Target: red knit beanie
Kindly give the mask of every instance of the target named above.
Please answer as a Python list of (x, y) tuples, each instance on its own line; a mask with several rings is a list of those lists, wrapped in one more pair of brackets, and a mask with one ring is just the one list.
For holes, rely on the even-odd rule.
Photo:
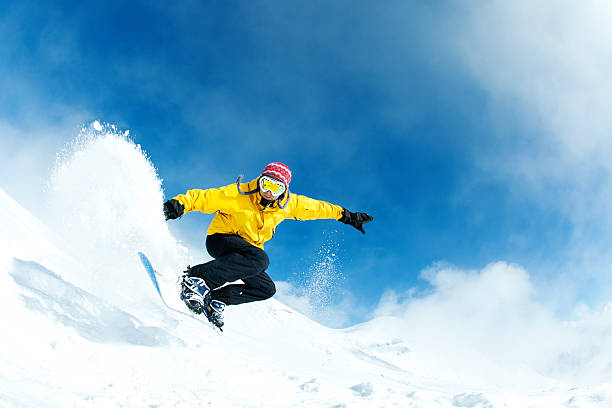
[(285, 164), (278, 162), (274, 162), (267, 165), (262, 172), (262, 175), (270, 176), (280, 180), (288, 187), (290, 183), (291, 179), (291, 172), (289, 168)]

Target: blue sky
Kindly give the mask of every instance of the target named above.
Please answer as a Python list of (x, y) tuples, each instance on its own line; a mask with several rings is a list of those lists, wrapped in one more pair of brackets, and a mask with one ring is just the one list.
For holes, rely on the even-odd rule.
[[(498, 260), (521, 264), (544, 290), (540, 294), (563, 311), (576, 301), (604, 303), (610, 286), (607, 247), (612, 224), (606, 204), (610, 195), (610, 120), (604, 108), (610, 101), (609, 60), (602, 56), (612, 36), (593, 1), (580, 8), (566, 1), (554, 8), (497, 2), (487, 5), (392, 1), (383, 3), (314, 1), (299, 4), (276, 1), (250, 2), (120, 2), (90, 3), (56, 2), (45, 6), (26, 1), (0, 6), (0, 120), (3, 188), (30, 209), (37, 208), (36, 195), (59, 149), (74, 137), (83, 123), (96, 119), (123, 127), (151, 155), (169, 198), (188, 189), (213, 187), (232, 183), (240, 173), (253, 179), (269, 161), (283, 161), (293, 170), (292, 191), (374, 215), (365, 235), (334, 221), (284, 222), (266, 248), (272, 260), (269, 272), (275, 280), (290, 280), (313, 263), (330, 233), (341, 242), (342, 289), (352, 294), (361, 308), (374, 308), (387, 290), (408, 293), (413, 286), (427, 291), (428, 283), (419, 278), (421, 271), (440, 261), (467, 269), (478, 269)], [(201, 245), (210, 216), (192, 215), (171, 226), (173, 233), (195, 246)], [(15, 167), (22, 169), (20, 178), (12, 176)]]

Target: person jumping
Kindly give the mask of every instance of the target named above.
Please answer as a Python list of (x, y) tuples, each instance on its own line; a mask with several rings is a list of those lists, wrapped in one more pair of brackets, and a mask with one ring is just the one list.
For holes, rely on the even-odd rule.
[[(181, 277), (181, 298), (192, 312), (205, 315), (211, 323), (221, 329), (223, 325), (223, 311), (227, 305), (236, 305), (271, 298), (276, 292), (275, 285), (265, 270), (269, 267), (269, 259), (264, 249), (264, 243), (273, 237), (277, 225), (286, 219), (305, 220), (334, 219), (354, 227), (365, 234), (363, 224), (374, 220), (370, 215), (360, 212), (353, 213), (337, 205), (290, 193), (291, 171), (285, 164), (275, 162), (267, 165), (259, 177), (247, 183), (242, 183), (242, 176), (233, 184), (218, 188), (190, 190), (165, 202), (163, 208), (166, 220), (179, 218), (187, 212), (198, 211), (209, 214), (215, 213), (207, 232), (206, 249), (214, 259), (206, 263), (187, 268)], [(225, 284), (241, 280), (241, 284), (237, 283)]]

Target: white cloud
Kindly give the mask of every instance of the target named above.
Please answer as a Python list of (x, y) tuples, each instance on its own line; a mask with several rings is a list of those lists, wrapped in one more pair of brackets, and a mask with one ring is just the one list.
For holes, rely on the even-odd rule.
[(479, 384), (514, 386), (540, 386), (551, 379), (564, 380), (572, 384), (606, 380), (612, 373), (612, 353), (607, 345), (612, 341), (612, 316), (610, 307), (594, 313), (583, 305), (577, 308), (573, 321), (561, 321), (547, 305), (539, 299), (539, 294), (526, 270), (519, 266), (497, 261), (478, 271), (467, 271), (447, 265), (436, 265), (422, 272), (421, 276), (431, 284), (430, 292), (400, 294), (390, 291), (382, 298), (376, 313), (377, 317), (394, 316), (401, 322), (388, 330), (399, 331), (415, 352), (424, 355), (432, 373), (452, 380), (463, 379)]

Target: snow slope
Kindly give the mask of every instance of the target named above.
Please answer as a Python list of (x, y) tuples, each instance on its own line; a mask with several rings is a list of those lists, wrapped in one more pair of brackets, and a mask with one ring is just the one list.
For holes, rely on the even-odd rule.
[[(432, 353), (412, 344), (400, 319), (386, 317), (343, 330), (325, 328), (275, 300), (228, 308), (226, 333), (221, 336), (194, 320), (163, 308), (136, 255), (138, 249), (148, 254), (163, 276), (161, 286), (168, 299), (180, 307), (173, 284), (185, 264), (195, 263), (192, 255), (172, 238), (159, 211), (162, 201), (161, 182), (147, 157), (122, 134), (99, 125), (87, 130), (60, 159), (52, 176), (49, 191), (50, 208), (43, 224), (0, 189), (0, 318), (3, 324), (0, 339), (0, 407), (180, 407), (184, 406), (249, 407), (612, 407), (612, 384), (577, 388), (527, 371), (510, 373), (531, 383), (511, 386), (492, 377), (488, 381), (446, 368), (442, 362), (433, 360)], [(466, 374), (470, 365), (480, 365), (476, 355), (463, 358)], [(202, 260), (201, 254), (194, 254), (195, 261)]]

